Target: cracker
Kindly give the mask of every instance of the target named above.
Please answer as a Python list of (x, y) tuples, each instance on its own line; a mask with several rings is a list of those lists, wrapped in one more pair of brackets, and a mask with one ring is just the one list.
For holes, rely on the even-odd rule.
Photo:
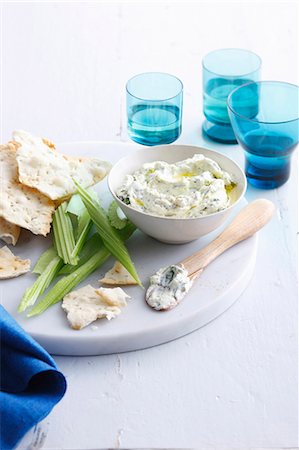
[(47, 138), (43, 138), (32, 136), (30, 133), (23, 130), (14, 130), (12, 134), (12, 138), (14, 143), (16, 143), (18, 147), (24, 144), (35, 145), (37, 142), (37, 144), (41, 144), (43, 143), (53, 150), (55, 150), (55, 144)]
[(64, 297), (62, 304), (62, 309), (66, 312), (68, 321), (73, 329), (80, 330), (88, 325), (98, 319), (105, 318), (109, 320), (115, 317), (121, 313), (120, 306), (126, 306), (127, 304), (126, 299), (130, 297), (120, 288), (108, 289), (101, 288), (97, 289), (93, 288), (90, 284), (82, 288), (75, 291), (71, 292)]
[(0, 279), (5, 279), (17, 277), (29, 271), (30, 269), (30, 259), (23, 260), (17, 256), (14, 255), (6, 245), (0, 249)]
[(136, 285), (138, 284), (134, 278), (131, 275), (119, 261), (116, 261), (116, 262), (112, 268), (105, 274), (104, 278), (100, 279), (99, 282), (103, 284), (112, 285)]
[(17, 146), (12, 143), (4, 145), (0, 145), (0, 190), (1, 194), (0, 201), (0, 216), (11, 223), (27, 229), (36, 234), (47, 235), (50, 230), (50, 225), (52, 221), (52, 215), (54, 211), (54, 203), (38, 191), (20, 183), (18, 179), (18, 170), (16, 156)]
[(126, 298), (130, 298), (122, 289), (118, 287), (116, 288), (102, 288), (102, 287), (96, 290), (97, 294), (101, 297), (102, 301), (106, 303), (107, 305), (120, 307), (127, 306)]
[(0, 217), (0, 239), (2, 239), (6, 244), (11, 245), (15, 245), (19, 237), (20, 233), (20, 227), (5, 220), (4, 218)]
[(42, 142), (37, 141), (32, 144), (25, 142), (18, 148), (16, 157), (18, 165), (19, 177), (20, 182), (36, 189), (51, 199), (56, 200), (68, 198), (76, 191), (76, 187), (73, 181), (74, 179), (85, 188), (92, 186), (102, 180), (107, 174), (111, 167), (110, 163), (94, 158), (68, 157), (52, 150)]

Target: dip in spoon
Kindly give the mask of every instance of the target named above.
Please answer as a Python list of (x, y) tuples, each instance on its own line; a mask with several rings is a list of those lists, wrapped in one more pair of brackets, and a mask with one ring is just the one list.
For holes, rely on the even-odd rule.
[(180, 262), (161, 269), (150, 278), (150, 285), (146, 292), (146, 301), (150, 307), (158, 311), (163, 311), (171, 309), (177, 305), (184, 297), (190, 289), (194, 281), (211, 262), (225, 251), (236, 244), (248, 238), (254, 234), (268, 223), (272, 217), (275, 209), (274, 205), (271, 201), (264, 199), (259, 199), (252, 202), (245, 207), (240, 212), (219, 236), (204, 248)]

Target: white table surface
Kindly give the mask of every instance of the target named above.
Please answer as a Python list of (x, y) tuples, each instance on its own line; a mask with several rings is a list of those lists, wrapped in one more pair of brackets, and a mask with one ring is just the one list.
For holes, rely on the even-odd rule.
[[(18, 449), (169, 448), (218, 448), (293, 447), (297, 445), (297, 332), (296, 257), (296, 172), (294, 159), (292, 176), (288, 183), (278, 190), (266, 191), (248, 189), (247, 199), (265, 197), (274, 201), (277, 208), (275, 217), (265, 230), (261, 230), (255, 276), (247, 290), (230, 310), (213, 322), (196, 332), (171, 343), (143, 351), (98, 357), (55, 357), (56, 362), (67, 378), (69, 388), (64, 398), (46, 419), (24, 437)], [(242, 150), (237, 146), (223, 146), (204, 141), (201, 135), (201, 58), (210, 50), (222, 47), (243, 47), (257, 52), (263, 59), (263, 78), (298, 82), (298, 10), (296, 2), (213, 2), (93, 2), (1, 2), (1, 62), (1, 142), (8, 140), (13, 129), (22, 128), (57, 141), (100, 140), (127, 141), (124, 84), (129, 77), (139, 72), (155, 70), (171, 72), (181, 78), (185, 87), (182, 142), (202, 145), (222, 151), (238, 160), (242, 160)]]

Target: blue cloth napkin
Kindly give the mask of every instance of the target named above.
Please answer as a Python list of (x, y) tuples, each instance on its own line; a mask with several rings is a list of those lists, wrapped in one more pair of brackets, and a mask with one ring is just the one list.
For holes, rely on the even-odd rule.
[(29, 429), (48, 415), (52, 409), (64, 395), (66, 388), (66, 381), (62, 373), (58, 371), (54, 361), (47, 352), (24, 331), (6, 311), (1, 305), (0, 308), (1, 355), (0, 402), (0, 419), (1, 429), (0, 446), (1, 450), (11, 450)]

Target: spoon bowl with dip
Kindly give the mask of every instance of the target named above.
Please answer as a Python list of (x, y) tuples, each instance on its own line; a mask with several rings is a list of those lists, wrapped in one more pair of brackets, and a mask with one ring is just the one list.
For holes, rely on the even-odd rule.
[(125, 215), (142, 231), (148, 235), (162, 242), (172, 244), (180, 244), (192, 241), (211, 232), (221, 226), (229, 216), (244, 196), (247, 185), (246, 177), (242, 169), (231, 159), (224, 155), (209, 149), (188, 145), (164, 145), (141, 149), (136, 152), (119, 160), (111, 170), (108, 179), (108, 186), (114, 198)]

